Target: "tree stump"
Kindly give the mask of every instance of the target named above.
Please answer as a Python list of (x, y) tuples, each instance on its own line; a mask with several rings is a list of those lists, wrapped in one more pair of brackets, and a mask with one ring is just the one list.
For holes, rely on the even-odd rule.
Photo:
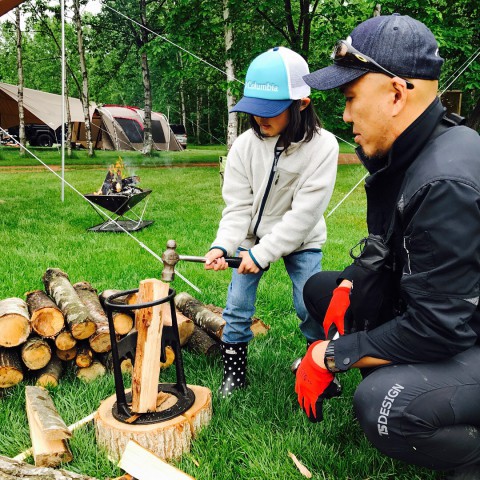
[[(206, 387), (191, 385), (187, 385), (195, 393), (195, 401), (191, 408), (181, 415), (173, 419), (153, 424), (143, 425), (136, 425), (120, 422), (113, 417), (112, 408), (117, 399), (115, 394), (102, 402), (94, 418), (97, 442), (100, 447), (104, 448), (115, 463), (120, 459), (129, 440), (133, 440), (156, 455), (165, 460), (179, 458), (182, 454), (190, 451), (191, 441), (200, 430), (210, 422), (212, 414), (211, 391)], [(159, 406), (157, 411), (169, 408), (173, 405), (168, 399)], [(176, 397), (171, 396), (172, 400), (176, 401)]]

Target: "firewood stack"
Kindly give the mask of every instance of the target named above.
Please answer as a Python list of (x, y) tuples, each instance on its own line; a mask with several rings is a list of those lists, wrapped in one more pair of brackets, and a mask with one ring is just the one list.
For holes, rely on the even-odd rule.
[[(58, 268), (48, 268), (42, 279), (46, 289), (27, 292), (25, 300), (18, 298), (8, 298), (0, 301), (0, 390), (21, 383), (26, 373), (35, 375), (37, 386), (57, 386), (65, 368), (73, 368), (77, 377), (88, 382), (112, 370), (111, 347), (108, 320), (102, 302), (119, 290), (106, 290), (98, 295), (96, 290), (90, 283), (83, 281), (72, 284), (67, 274)], [(193, 351), (205, 355), (212, 355), (219, 352), (219, 343), (225, 322), (221, 316), (221, 309), (212, 305), (206, 305), (183, 291), (175, 296), (176, 312), (181, 347), (186, 346)], [(113, 312), (113, 321), (115, 332), (118, 340), (135, 330), (134, 317), (124, 312)], [(266, 333), (269, 327), (256, 318), (252, 325), (253, 334)], [(173, 350), (167, 347), (166, 355), (167, 361), (161, 365), (164, 369), (174, 362)], [(115, 299), (120, 304), (136, 304), (136, 295)], [(131, 372), (132, 367), (130, 362), (124, 361), (121, 370)]]

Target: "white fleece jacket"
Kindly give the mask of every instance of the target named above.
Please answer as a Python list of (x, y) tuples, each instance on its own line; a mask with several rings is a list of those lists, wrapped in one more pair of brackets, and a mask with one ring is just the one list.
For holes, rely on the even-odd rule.
[[(281, 153), (276, 168), (273, 168), (275, 146), (279, 138), (278, 136), (261, 139), (250, 129), (238, 137), (228, 154), (222, 193), (226, 205), (224, 209), (215, 240), (211, 247), (222, 247), (230, 257), (241, 247), (250, 251), (259, 266), (266, 269), (269, 264), (293, 252), (309, 249), (320, 249), (326, 239), (326, 227), (323, 215), (330, 200), (335, 183), (339, 148), (335, 137), (328, 131), (321, 129), (310, 142), (292, 143), (286, 152)], [(267, 192), (272, 169), (274, 170), (270, 188)]]

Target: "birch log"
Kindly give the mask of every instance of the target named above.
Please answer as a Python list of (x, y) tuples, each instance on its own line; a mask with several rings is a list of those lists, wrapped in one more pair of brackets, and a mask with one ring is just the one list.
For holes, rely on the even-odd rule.
[(89, 344), (93, 351), (101, 353), (111, 350), (111, 345), (108, 321), (107, 316), (100, 302), (96, 289), (89, 282), (78, 282), (73, 285), (74, 288), (82, 302), (88, 310), (90, 318), (96, 323), (96, 331), (89, 338)]
[(22, 479), (25, 480), (97, 480), (93, 477), (79, 474), (62, 469), (57, 469), (42, 467), (38, 467), (3, 456), (0, 455), (0, 478), (6, 480)]
[(38, 290), (26, 293), (26, 303), (27, 303), (31, 319), (31, 327), (37, 334), (43, 337), (53, 337), (59, 333), (64, 327), (65, 320), (62, 312), (49, 296), (42, 290)]
[(80, 299), (77, 293), (70, 282), (68, 275), (59, 269), (55, 268), (48, 268), (42, 279), (47, 292), (55, 301), (64, 314), (68, 327), (74, 338), (79, 340), (88, 338), (95, 332), (96, 326), (90, 317), (88, 310)]
[(20, 383), (23, 379), (23, 375), (22, 366), (18, 352), (14, 349), (7, 349), (0, 346), (0, 388), (7, 388)]
[(27, 339), (31, 331), (30, 318), (27, 305), (25, 301), (19, 298), (13, 297), (15, 298), (8, 298), (0, 301), (0, 346), (7, 347), (14, 347), (24, 343)]
[[(115, 332), (120, 335), (126, 335), (133, 327), (134, 320), (133, 315), (127, 312), (121, 312), (113, 311), (112, 316)], [(112, 302), (121, 305), (130, 305), (136, 303), (137, 294), (130, 294), (117, 298)], [(100, 301), (103, 306), (105, 301), (109, 297), (114, 294), (119, 292), (119, 290), (104, 290), (99, 296)]]
[(42, 369), (38, 371), (37, 375), (36, 386), (48, 387), (46, 386), (54, 387), (58, 386), (61, 376), (63, 372), (63, 362), (55, 355), (53, 355), (49, 363)]
[(77, 340), (73, 337), (71, 333), (67, 331), (61, 331), (55, 338), (55, 343), (56, 347), (60, 350), (69, 350), (75, 347), (77, 343)]
[(36, 335), (30, 337), (21, 347), (21, 358), (26, 367), (31, 370), (39, 370), (46, 366), (50, 361), (52, 357), (52, 352), (47, 340)]
[(223, 318), (207, 309), (204, 304), (184, 291), (175, 296), (175, 304), (179, 311), (189, 318), (192, 319), (195, 324), (220, 339), (226, 322)]

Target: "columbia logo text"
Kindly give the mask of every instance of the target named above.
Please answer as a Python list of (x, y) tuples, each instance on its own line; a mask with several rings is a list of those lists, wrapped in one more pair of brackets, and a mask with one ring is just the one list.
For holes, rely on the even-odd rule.
[(248, 88), (256, 90), (266, 91), (277, 92), (279, 91), (279, 87), (276, 85), (266, 82), (268, 83), (258, 83), (254, 81), (247, 81), (246, 86)]
[(379, 412), (380, 414), (377, 421), (377, 426), (379, 435), (382, 436), (388, 435), (388, 418), (395, 399), (400, 393), (404, 388), (402, 385), (394, 384), (387, 393), (382, 402), (381, 407)]

